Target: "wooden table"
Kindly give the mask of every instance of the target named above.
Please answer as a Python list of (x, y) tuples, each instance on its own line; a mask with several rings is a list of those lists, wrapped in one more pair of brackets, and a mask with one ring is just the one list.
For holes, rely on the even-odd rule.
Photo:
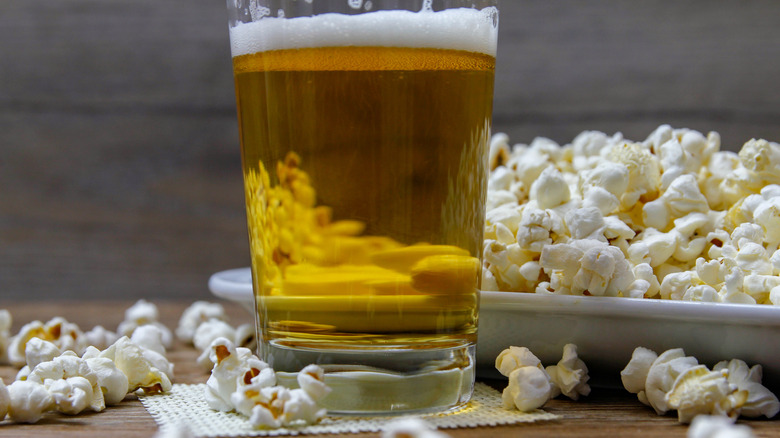
[[(444, 430), (453, 437), (514, 437), (518, 435), (548, 437), (606, 437), (640, 435), (650, 437), (685, 437), (688, 428), (677, 423), (675, 415), (657, 416), (652, 409), (639, 403), (635, 396), (622, 390), (599, 388), (593, 388), (591, 395), (577, 402), (566, 399), (551, 400), (543, 409), (556, 414), (562, 418), (556, 421), (508, 426)], [(113, 437), (150, 437), (156, 432), (157, 426), (138, 400), (130, 395), (125, 401), (100, 413), (83, 414), (71, 417), (53, 413), (34, 425), (18, 425), (7, 422), (0, 423), (0, 436), (28, 437), (43, 436), (105, 437), (108, 433)], [(99, 324), (113, 330), (123, 318), (124, 310), (133, 302), (94, 302), (70, 301), (41, 303), (29, 302), (4, 303), (3, 308), (10, 310), (14, 319), (13, 331), (17, 331), (24, 324), (36, 319), (43, 321), (58, 315), (78, 324), (85, 331)], [(209, 376), (194, 364), (198, 352), (178, 341), (167, 355), (175, 364), (175, 383), (204, 383)], [(160, 309), (161, 321), (173, 330), (183, 310), (190, 303), (181, 301), (161, 301), (156, 303)], [(757, 437), (780, 437), (780, 422), (763, 420), (743, 420), (739, 423), (750, 425)], [(233, 325), (250, 321), (250, 316), (242, 309), (232, 304), (225, 304)], [(0, 366), (0, 376), (7, 383), (13, 380), (16, 370), (8, 366)], [(376, 437), (375, 433), (327, 435), (331, 437)], [(506, 385), (504, 381), (485, 381), (500, 390)]]

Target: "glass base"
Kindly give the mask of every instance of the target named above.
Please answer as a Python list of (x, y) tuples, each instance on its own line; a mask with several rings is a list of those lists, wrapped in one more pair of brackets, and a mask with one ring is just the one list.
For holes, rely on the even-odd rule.
[(413, 413), (440, 412), (455, 409), (468, 402), (473, 392), (475, 373), (475, 345), (468, 344), (444, 349), (419, 348), (378, 350), (374, 349), (361, 349), (313, 351), (272, 345), (267, 346), (267, 359), (277, 371), (279, 384), (292, 388), (297, 386), (296, 376), (298, 370), (311, 363), (318, 363), (325, 371), (325, 383), (333, 389), (320, 403), (330, 414), (343, 415), (393, 415)]

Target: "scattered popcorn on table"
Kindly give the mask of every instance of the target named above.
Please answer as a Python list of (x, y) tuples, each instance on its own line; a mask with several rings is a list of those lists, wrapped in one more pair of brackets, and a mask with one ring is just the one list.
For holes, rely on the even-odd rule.
[(175, 332), (177, 337), (182, 341), (186, 343), (193, 343), (193, 338), (198, 327), (203, 323), (212, 319), (228, 322), (228, 318), (222, 305), (218, 303), (213, 303), (205, 301), (197, 301), (185, 309), (181, 316)]
[(533, 366), (523, 366), (512, 371), (509, 375), (509, 382), (502, 394), (502, 399), (504, 407), (508, 409), (515, 408), (523, 412), (529, 412), (541, 407), (551, 398), (553, 385), (550, 384), (549, 377), (545, 371)]
[(448, 434), (438, 431), (433, 427), (420, 418), (412, 417), (410, 418), (405, 418), (392, 421), (386, 424), (381, 433), (381, 438), (449, 438)]
[(53, 397), (43, 385), (37, 382), (25, 381), (16, 381), (7, 386), (9, 397), (8, 415), (11, 420), (15, 422), (28, 423), (34, 423), (41, 419), (43, 414), (53, 409), (55, 405)]
[(746, 402), (742, 405), (740, 415), (748, 417), (759, 417), (763, 415), (768, 418), (772, 418), (780, 412), (780, 401), (769, 389), (762, 385), (762, 369), (761, 365), (756, 365), (749, 367), (744, 361), (737, 359), (733, 359), (730, 361), (722, 361), (716, 364), (713, 368), (714, 371), (727, 370), (728, 381), (733, 385), (736, 385), (737, 389), (747, 391), (748, 395)]
[(99, 325), (84, 333), (84, 335), (87, 345), (92, 346), (101, 350), (108, 348), (112, 344), (120, 337), (117, 334)]
[(544, 368), (541, 362), (528, 348), (512, 346), (502, 351), (498, 356), (495, 363), (496, 369), (503, 375), (509, 378), (508, 386), (503, 390), (502, 399), (504, 407), (508, 409), (516, 408), (521, 411), (526, 412), (540, 408), (549, 400), (563, 394), (574, 400), (579, 399), (580, 395), (586, 395), (590, 393), (588, 369), (584, 362), (577, 356), (577, 347), (573, 344), (568, 344), (564, 346), (562, 359), (555, 365)]
[(97, 377), (98, 384), (104, 394), (105, 404), (108, 406), (114, 405), (122, 401), (130, 390), (128, 376), (118, 368), (112, 359), (102, 357), (98, 357), (100, 352), (96, 349), (92, 350), (89, 348), (83, 357), (87, 364)]
[(590, 392), (590, 386), (586, 383), (589, 380), (588, 369), (584, 362), (577, 355), (577, 347), (573, 344), (565, 344), (563, 351), (563, 358), (555, 365), (549, 366), (545, 368), (551, 379), (554, 385), (553, 398), (557, 396), (558, 392), (573, 400), (578, 400), (580, 395), (587, 396)]
[(163, 345), (167, 348), (171, 348), (173, 341), (173, 336), (170, 330), (158, 321), (159, 317), (159, 311), (156, 305), (145, 300), (141, 299), (125, 311), (125, 319), (119, 325), (117, 329), (117, 335), (130, 337), (135, 329), (140, 326), (147, 325), (153, 325), (159, 328), (162, 333), (162, 339)]
[(170, 391), (173, 368), (173, 364), (160, 354), (137, 345), (124, 335), (107, 349), (99, 353), (96, 357), (107, 358), (114, 362), (117, 368), (127, 376), (130, 393), (140, 389), (147, 394), (152, 394)]
[(648, 349), (639, 346), (634, 352), (628, 364), (621, 372), (621, 378), (624, 386), (629, 392), (637, 394), (640, 401), (654, 408), (660, 416), (670, 410), (676, 410), (680, 423), (688, 423), (702, 415), (721, 415), (735, 418), (741, 415), (749, 417), (758, 417), (762, 415), (772, 419), (780, 410), (780, 403), (775, 395), (761, 384), (762, 369), (759, 364), (751, 368), (742, 360), (721, 361), (710, 370), (704, 365), (700, 365), (695, 357), (687, 356), (681, 348), (668, 350), (659, 355)]
[(18, 334), (13, 337), (8, 348), (8, 358), (11, 364), (20, 367), (26, 364), (26, 359), (25, 352), (26, 344), (30, 339), (39, 338), (51, 342), (62, 351), (70, 350), (80, 354), (87, 345), (83, 334), (77, 325), (69, 322), (61, 317), (56, 317), (44, 324), (40, 321), (34, 321), (24, 325), (20, 330)]
[(687, 433), (687, 438), (756, 438), (749, 427), (744, 425), (735, 425), (733, 418), (722, 416), (698, 415), (691, 423)]
[(492, 140), (483, 254), (483, 290), (560, 294), (657, 298), (693, 301), (780, 305), (780, 166), (780, 144), (763, 140), (749, 140), (738, 154), (720, 150), (720, 136), (713, 131), (706, 136), (696, 131), (661, 125), (642, 142), (627, 141), (620, 133), (611, 136), (595, 131), (585, 131), (564, 147), (546, 138), (535, 138), (530, 145), (518, 144), (510, 148), (506, 134), (496, 134)]
[(208, 350), (214, 366), (211, 374), (206, 384), (205, 397), (208, 404), (212, 409), (222, 411), (235, 411), (248, 417), (250, 423), (257, 428), (278, 428), (284, 426), (295, 426), (318, 423), (325, 415), (327, 410), (318, 406), (317, 402), (329, 393), (330, 389), (323, 381), (323, 370), (315, 365), (309, 365), (299, 372), (297, 378), (300, 388), (292, 389), (276, 385), (275, 371), (245, 348), (237, 347), (229, 339), (222, 337), (214, 340)]
[[(88, 407), (93, 411), (99, 412), (105, 409), (105, 402), (102, 390), (99, 385), (97, 377), (85, 360), (75, 355), (71, 350), (49, 361), (40, 363), (34, 367), (27, 378), (27, 381), (41, 384), (53, 395), (58, 410), (64, 413), (75, 414)], [(77, 377), (85, 380), (72, 379)], [(89, 385), (84, 386), (84, 380)]]

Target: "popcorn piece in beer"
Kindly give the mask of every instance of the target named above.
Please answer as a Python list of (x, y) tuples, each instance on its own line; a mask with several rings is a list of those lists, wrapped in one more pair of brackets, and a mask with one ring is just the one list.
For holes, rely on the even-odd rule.
[(205, 301), (196, 301), (185, 309), (181, 316), (175, 332), (177, 337), (184, 342), (189, 343), (193, 343), (193, 337), (198, 327), (203, 323), (212, 319), (221, 320), (227, 322), (228, 318), (222, 305), (218, 303), (213, 303)]
[(125, 311), (125, 318), (119, 325), (116, 333), (120, 336), (125, 336), (130, 337), (136, 328), (143, 325), (153, 325), (159, 328), (163, 336), (162, 338), (163, 344), (166, 348), (171, 348), (173, 340), (173, 335), (169, 329), (159, 322), (159, 312), (156, 305), (148, 301), (141, 299)]
[(418, 244), (416, 245), (406, 246), (373, 253), (370, 258), (371, 263), (383, 268), (407, 274), (412, 272), (413, 268), (425, 259), (434, 256), (444, 256), (467, 257), (470, 255), (467, 250), (455, 246), (447, 245), (440, 245)]
[(709, 371), (705, 365), (697, 365), (682, 372), (676, 379), (672, 387), (666, 395), (666, 402), (669, 408), (677, 410), (679, 423), (690, 423), (696, 415), (720, 415), (735, 417), (739, 415), (740, 409), (747, 399), (747, 390), (738, 390), (736, 386), (729, 383), (726, 377), (728, 371)]
[(578, 400), (581, 395), (587, 396), (590, 392), (590, 387), (587, 383), (589, 379), (588, 369), (584, 362), (578, 357), (576, 344), (565, 344), (563, 351), (563, 358), (555, 365), (549, 366), (545, 368), (551, 379), (554, 389), (551, 397), (556, 397), (558, 392), (573, 400)]
[(477, 280), (477, 274), (479, 270), (479, 261), (476, 257), (453, 255), (427, 256), (411, 268), (411, 284), (414, 289), (427, 293), (436, 294), (467, 294), (476, 292)]
[(29, 381), (15, 381), (7, 386), (9, 399), (8, 410), (8, 416), (12, 421), (22, 423), (34, 423), (40, 420), (45, 413), (53, 409), (55, 406), (53, 398), (46, 388), (40, 383)]

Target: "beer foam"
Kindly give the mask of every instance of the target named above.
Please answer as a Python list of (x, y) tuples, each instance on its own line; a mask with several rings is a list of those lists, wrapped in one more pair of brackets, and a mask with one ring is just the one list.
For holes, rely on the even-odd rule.
[(240, 23), (230, 29), (231, 50), (233, 57), (272, 50), (303, 48), (351, 46), (371, 46), (450, 49), (474, 52), (495, 56), (497, 43), (498, 10), (494, 6), (480, 10), (464, 8), (450, 9), (435, 12), (427, 10), (416, 12), (402, 10), (380, 11), (351, 15), (331, 13), (307, 17), (286, 18), (266, 17), (252, 23)]

